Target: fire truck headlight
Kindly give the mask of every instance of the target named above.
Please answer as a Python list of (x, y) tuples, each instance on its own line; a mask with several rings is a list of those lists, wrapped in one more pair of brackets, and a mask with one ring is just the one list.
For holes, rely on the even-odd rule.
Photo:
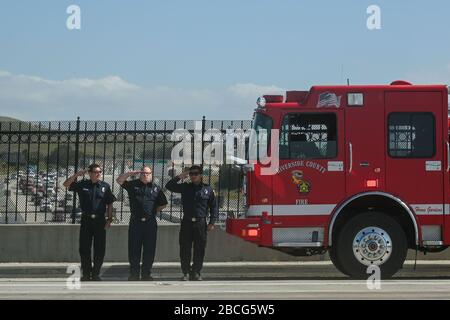
[(261, 108), (264, 108), (266, 104), (266, 99), (262, 96), (258, 98), (257, 101), (257, 106)]

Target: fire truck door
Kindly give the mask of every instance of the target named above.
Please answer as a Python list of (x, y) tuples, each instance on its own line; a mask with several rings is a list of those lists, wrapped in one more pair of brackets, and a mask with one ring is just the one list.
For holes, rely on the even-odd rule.
[(324, 110), (305, 111), (288, 113), (281, 115), (281, 124), (279, 148), (279, 156), (280, 160), (278, 173), (273, 176), (273, 183), (274, 201), (273, 212), (274, 218), (284, 216), (309, 216), (308, 220), (303, 218), (303, 226), (307, 222), (312, 225), (325, 225), (329, 215), (345, 194), (345, 185), (344, 164), (345, 154), (343, 133), (344, 109)]
[(385, 136), (382, 129), (384, 121), (384, 93), (377, 91), (364, 92), (363, 104), (358, 106), (347, 106), (345, 112), (345, 130), (347, 161), (347, 165), (345, 169), (347, 177), (346, 184), (347, 198), (363, 192), (369, 192), (385, 189), (385, 151), (384, 144)]
[(387, 146), (386, 147), (386, 169), (387, 191), (398, 196), (414, 210), (422, 224), (441, 224), (444, 212), (443, 183), (445, 166), (444, 157), (444, 139), (443, 134), (442, 97), (440, 92), (386, 92), (385, 97), (385, 125)]

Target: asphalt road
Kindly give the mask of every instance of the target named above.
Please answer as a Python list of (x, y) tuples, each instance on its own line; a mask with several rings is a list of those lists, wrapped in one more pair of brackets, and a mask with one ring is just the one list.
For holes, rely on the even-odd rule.
[(64, 281), (53, 279), (38, 280), (8, 279), (1, 279), (0, 284), (0, 299), (106, 299), (129, 300), (140, 299), (167, 299), (171, 300), (188, 299), (208, 300), (212, 299), (241, 300), (249, 299), (253, 300), (266, 299), (272, 300), (281, 299), (377, 299), (450, 299), (450, 280), (394, 280), (381, 282), (381, 288), (370, 290), (364, 281), (336, 280), (314, 280), (222, 281), (187, 282), (175, 281), (133, 282), (106, 281), (97, 283), (81, 283), (81, 289), (69, 289)]
[(126, 282), (126, 265), (105, 265), (102, 282), (82, 282), (79, 289), (75, 288), (76, 282), (69, 280), (69, 288), (67, 276), (61, 273), (47, 274), (45, 278), (34, 273), (34, 277), (18, 276), (4, 271), (11, 271), (15, 264), (0, 267), (0, 273), (4, 276), (0, 280), (0, 299), (116, 299), (120, 300), (133, 299), (195, 299), (202, 300), (217, 299), (222, 300), (271, 299), (383, 299), (450, 299), (450, 262), (432, 262), (427, 261), (419, 264), (415, 272), (411, 261), (391, 280), (381, 281), (378, 290), (371, 281), (372, 287), (368, 287), (366, 281), (351, 280), (336, 271), (329, 262), (286, 263), (210, 263), (206, 265), (203, 274), (205, 280), (201, 282), (179, 282), (179, 265), (159, 263), (154, 268), (155, 282)]

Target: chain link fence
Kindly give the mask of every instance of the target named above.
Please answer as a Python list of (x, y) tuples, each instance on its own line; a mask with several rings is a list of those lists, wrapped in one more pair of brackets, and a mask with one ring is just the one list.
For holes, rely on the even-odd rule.
[[(227, 129), (240, 129), (247, 130), (251, 128), (251, 120), (206, 120), (203, 116), (203, 120), (169, 121), (79, 121), (25, 122), (0, 122), (0, 224), (22, 223), (57, 224), (78, 223), (81, 215), (77, 195), (67, 190), (61, 185), (69, 176), (93, 163), (98, 163), (103, 169), (103, 180), (109, 183), (118, 200), (114, 204), (114, 222), (120, 224), (128, 224), (130, 213), (128, 194), (114, 181), (121, 173), (132, 170), (137, 170), (145, 164), (152, 168), (154, 181), (163, 187), (172, 176), (180, 173), (185, 168), (174, 166), (171, 160), (172, 149), (178, 142), (170, 139), (175, 129), (186, 129), (189, 133), (200, 132), (202, 139), (208, 129), (220, 130), (224, 137)], [(218, 198), (220, 217), (223, 222), (228, 214), (238, 215), (244, 210), (245, 200), (242, 190), (242, 177), (238, 167), (228, 164), (204, 165), (204, 181), (212, 186)], [(164, 189), (169, 203), (159, 218), (160, 223), (178, 223), (182, 217), (181, 197)], [(205, 141), (201, 143), (203, 147), (210, 141)]]

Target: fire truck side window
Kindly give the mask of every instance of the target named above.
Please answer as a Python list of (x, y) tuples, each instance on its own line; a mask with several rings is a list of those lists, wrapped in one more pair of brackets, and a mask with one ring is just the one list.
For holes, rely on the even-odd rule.
[(433, 114), (429, 113), (391, 113), (388, 118), (388, 128), (389, 132), (388, 137), (389, 141), (388, 142), (389, 154), (391, 157), (410, 158), (430, 158), (434, 156), (435, 152), (435, 120)]
[(280, 148), (279, 150), (281, 159), (318, 159), (333, 158), (337, 156), (337, 138), (336, 115), (333, 113), (318, 113), (314, 114), (308, 113), (293, 113), (285, 116), (282, 124), (280, 136)]

